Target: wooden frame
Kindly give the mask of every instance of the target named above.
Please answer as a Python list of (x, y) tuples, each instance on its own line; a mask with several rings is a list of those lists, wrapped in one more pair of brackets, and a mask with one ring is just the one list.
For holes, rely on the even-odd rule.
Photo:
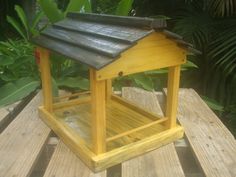
[[(90, 91), (54, 98), (58, 101), (53, 104), (50, 70), (49, 53), (46, 49), (38, 48), (41, 57), (40, 64), (44, 100), (43, 105), (39, 108), (40, 116), (48, 126), (52, 128), (61, 139), (95, 172), (100, 171), (134, 157), (155, 149), (161, 146), (171, 142), (183, 136), (183, 128), (176, 124), (176, 117), (178, 92), (180, 73), (180, 65), (186, 61), (186, 52), (178, 47), (170, 40), (163, 41), (160, 43), (167, 43), (170, 48), (162, 49), (160, 44), (156, 45), (155, 40), (165, 39), (161, 34), (158, 35), (151, 35), (140, 42), (140, 44), (123, 54), (121, 58), (103, 69), (99, 70), (90, 69)], [(164, 117), (155, 114), (133, 104), (125, 99), (113, 94), (112, 91), (112, 78), (120, 74), (119, 68), (123, 68), (123, 75), (134, 73), (141, 71), (150, 70), (164, 67), (169, 67), (168, 78), (168, 90), (166, 110), (166, 114)], [(136, 54), (135, 51), (139, 51), (139, 55), (152, 46), (154, 52), (157, 46), (159, 47), (158, 52), (164, 53), (170, 49), (170, 54), (165, 54), (162, 59), (158, 56), (150, 56), (147, 60), (151, 60), (161, 59), (155, 66), (152, 62), (144, 65), (142, 58), (135, 58)], [(137, 67), (130, 68), (134, 59)], [(124, 65), (124, 60), (130, 61)], [(76, 122), (72, 121), (76, 118)], [(66, 120), (69, 119), (69, 124)]]

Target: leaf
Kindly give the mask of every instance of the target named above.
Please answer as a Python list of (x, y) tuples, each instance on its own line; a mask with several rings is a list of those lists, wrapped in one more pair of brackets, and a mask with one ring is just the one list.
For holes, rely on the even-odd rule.
[(36, 29), (39, 22), (42, 18), (44, 14), (42, 11), (38, 13), (37, 13), (34, 18), (32, 23), (31, 30), (34, 29)]
[(129, 76), (129, 77), (133, 79), (136, 84), (147, 90), (152, 91), (154, 88), (152, 79), (144, 74), (145, 73), (139, 73), (141, 74), (136, 74)]
[(54, 97), (57, 97), (59, 94), (59, 90), (57, 84), (57, 83), (53, 77), (52, 78), (52, 92)]
[(84, 11), (88, 13), (91, 13), (92, 11), (92, 9), (91, 0), (86, 0), (85, 4), (84, 5)]
[(186, 67), (187, 67), (190, 68), (188, 67), (193, 68), (198, 68), (198, 66), (194, 63), (191, 61), (187, 60), (187, 62), (181, 66)]
[(0, 53), (0, 66), (6, 66), (14, 63), (14, 59), (12, 57), (5, 55), (1, 55)]
[(29, 38), (29, 29), (26, 16), (25, 13), (21, 7), (17, 5), (15, 5), (15, 11), (16, 11), (19, 18), (20, 18), (21, 22), (23, 25), (24, 26), (27, 37), (28, 40)]
[(64, 17), (64, 16), (60, 9), (58, 9), (56, 2), (53, 0), (39, 0), (39, 3), (44, 13), (50, 21), (52, 23), (54, 23), (63, 19)]
[(156, 70), (146, 71), (145, 74), (150, 75), (160, 74), (164, 74), (168, 73), (168, 70), (166, 69), (160, 69)]
[(89, 88), (89, 80), (85, 78), (79, 77), (66, 77), (61, 79), (60, 79), (56, 81), (59, 88), (60, 87), (66, 87), (71, 88), (84, 90), (88, 90)]
[(27, 40), (27, 36), (25, 35), (23, 30), (19, 23), (13, 18), (9, 16), (7, 16), (7, 20), (9, 24), (10, 23), (19, 34), (26, 40)]
[(0, 88), (0, 106), (4, 106), (15, 102), (27, 96), (28, 95), (40, 86), (40, 82), (29, 77), (24, 77), (26, 78), (22, 78), (14, 82), (5, 84), (5, 85)]
[(216, 101), (205, 96), (201, 96), (207, 105), (213, 110), (223, 112), (224, 111), (224, 107), (221, 105)]
[(70, 0), (70, 1), (65, 12), (64, 13), (65, 16), (68, 12), (79, 12), (85, 4), (87, 0)]
[(117, 15), (123, 16), (127, 16), (129, 13), (132, 7), (133, 1), (134, 0), (121, 0), (118, 5), (115, 13)]

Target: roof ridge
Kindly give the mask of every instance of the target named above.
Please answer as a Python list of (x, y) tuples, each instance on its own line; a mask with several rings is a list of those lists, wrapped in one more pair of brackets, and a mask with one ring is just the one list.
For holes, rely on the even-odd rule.
[(162, 29), (167, 27), (167, 24), (165, 19), (158, 19), (146, 17), (142, 17), (126, 16), (120, 16), (103, 14), (87, 13), (80, 13), (70, 12), (67, 14), (67, 18), (77, 19), (77, 18), (81, 20), (87, 20), (91, 21), (100, 22), (111, 24), (121, 25), (137, 27), (141, 27), (155, 29)]

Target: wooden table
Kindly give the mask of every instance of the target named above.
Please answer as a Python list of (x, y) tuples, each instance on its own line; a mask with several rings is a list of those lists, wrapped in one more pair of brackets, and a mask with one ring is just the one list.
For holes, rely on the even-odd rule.
[[(236, 177), (236, 142), (234, 137), (194, 90), (190, 89), (181, 89), (179, 93), (178, 121), (185, 127), (185, 138), (174, 143), (170, 144), (151, 152), (137, 158), (132, 159), (100, 173), (95, 174), (88, 169), (55, 135), (38, 117), (37, 108), (41, 102), (40, 92), (23, 108), (27, 101), (5, 108), (0, 108), (0, 177), (83, 177), (180, 177)], [(137, 88), (123, 88), (122, 96), (139, 105), (157, 113), (162, 114), (165, 100), (165, 91), (161, 93), (148, 92)]]

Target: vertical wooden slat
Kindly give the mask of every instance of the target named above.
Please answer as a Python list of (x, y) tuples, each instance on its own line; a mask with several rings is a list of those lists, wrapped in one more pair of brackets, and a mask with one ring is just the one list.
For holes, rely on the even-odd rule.
[(112, 81), (113, 80), (110, 79), (106, 80), (106, 97), (108, 100), (111, 96), (112, 92)]
[(49, 55), (49, 51), (43, 48), (37, 48), (37, 50), (40, 54), (40, 66), (41, 76), (42, 84), (43, 94), (44, 102), (44, 106), (47, 111), (52, 112), (52, 105), (53, 101), (52, 92), (51, 78), (50, 67)]
[(91, 90), (92, 118), (92, 133), (93, 145), (94, 153), (98, 154), (102, 153), (106, 151), (106, 141), (105, 143), (106, 135), (106, 113), (105, 115), (106, 109), (106, 93), (105, 95), (106, 89), (106, 82), (105, 80), (99, 81), (96, 80), (96, 71), (92, 69), (90, 69), (90, 80)]
[(176, 65), (178, 66), (169, 67), (168, 76), (168, 90), (166, 106), (166, 117), (168, 117), (167, 126), (168, 128), (172, 128), (176, 126), (176, 115), (177, 111), (178, 95), (179, 86), (180, 72), (180, 65)]

